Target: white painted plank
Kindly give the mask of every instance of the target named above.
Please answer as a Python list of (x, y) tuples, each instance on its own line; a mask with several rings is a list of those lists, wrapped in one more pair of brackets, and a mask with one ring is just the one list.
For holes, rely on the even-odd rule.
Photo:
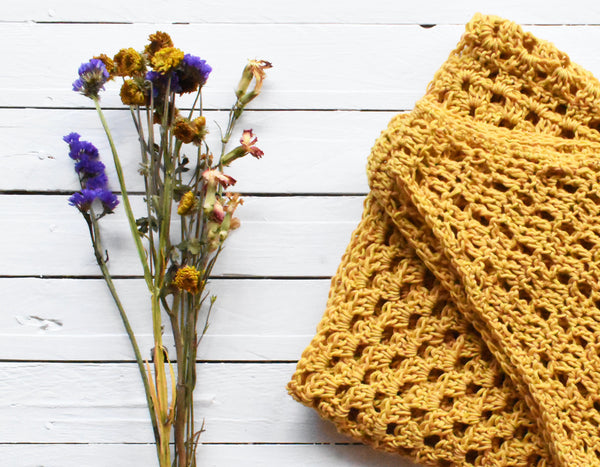
[[(243, 129), (252, 128), (259, 138), (258, 145), (266, 154), (260, 161), (250, 156), (237, 161), (228, 171), (238, 181), (234, 188), (240, 192), (281, 193), (364, 193), (368, 191), (365, 168), (369, 149), (394, 114), (387, 112), (289, 112), (259, 112), (248, 112), (240, 121), (236, 135), (240, 135)], [(4, 142), (0, 149), (0, 190), (78, 190), (78, 181), (73, 169), (73, 161), (67, 156), (68, 148), (61, 137), (75, 130), (98, 147), (102, 158), (109, 168), (108, 173), (116, 188), (116, 176), (108, 143), (95, 111), (81, 110), (0, 109), (0, 140)], [(139, 147), (129, 110), (105, 112), (125, 168), (128, 190), (143, 191), (143, 180), (137, 171), (140, 159)], [(206, 112), (211, 131), (208, 140), (215, 153), (220, 147), (217, 123), (224, 127), (227, 116), (225, 112)], [(195, 148), (189, 147), (188, 154), (196, 156)], [(237, 142), (234, 138), (230, 147), (234, 147)]]
[(367, 2), (356, 0), (334, 0), (326, 2), (315, 0), (305, 0), (300, 8), (290, 8), (288, 3), (275, 0), (255, 0), (250, 7), (239, 0), (210, 1), (176, 0), (167, 4), (158, 0), (145, 1), (133, 0), (126, 3), (109, 0), (99, 3), (91, 9), (80, 3), (64, 0), (45, 2), (37, 0), (26, 0), (15, 5), (3, 15), (3, 21), (58, 21), (153, 22), (159, 19), (166, 22), (203, 23), (313, 23), (404, 24), (441, 24), (464, 23), (476, 11), (505, 16), (522, 23), (543, 24), (586, 24), (599, 22), (600, 12), (598, 3), (592, 0), (577, 0), (566, 3), (559, 0), (536, 0), (525, 3), (517, 0), (463, 0), (456, 2), (448, 2), (440, 0), (426, 0), (419, 2), (401, 2), (393, 0), (378, 0)]
[[(70, 90), (79, 64), (101, 52), (115, 53), (122, 47), (142, 48), (148, 34), (160, 29), (171, 33), (176, 45), (187, 52), (202, 56), (214, 67), (206, 89), (204, 100), (206, 108), (229, 108), (242, 68), (248, 58), (262, 58), (273, 62), (261, 96), (251, 104), (251, 108), (284, 109), (410, 109), (423, 94), (427, 84), (459, 40), (464, 31), (463, 25), (448, 25), (425, 29), (415, 25), (253, 25), (203, 24), (190, 25), (172, 24), (63, 24), (3, 23), (0, 28), (4, 40), (0, 44), (0, 51), (5, 59), (0, 85), (0, 106), (91, 107), (91, 101)], [(600, 43), (600, 26), (531, 26), (526, 28), (541, 38), (555, 42), (558, 47), (570, 54), (572, 59), (596, 74), (600, 73), (600, 57), (595, 44)], [(111, 83), (102, 98), (107, 106), (120, 106), (117, 83)], [(33, 50), (37, 51), (34, 60), (22, 60)]]
[[(0, 363), (0, 419), (18, 421), (18, 423), (0, 423), (0, 443), (147, 443), (152, 441), (152, 433), (139, 372), (135, 364)], [(295, 364), (207, 364), (198, 364), (198, 381), (195, 393), (195, 413), (199, 424), (204, 418), (206, 431), (201, 441), (211, 443), (318, 443), (351, 442), (349, 438), (338, 433), (333, 424), (320, 419), (316, 412), (295, 402), (287, 393), (285, 387), (294, 370)]]
[[(80, 63), (101, 52), (113, 54), (123, 47), (142, 48), (148, 35), (158, 29), (169, 32), (177, 46), (190, 53), (203, 57), (214, 69), (204, 91), (205, 108), (228, 108), (232, 105), (233, 91), (237, 85), (241, 71), (248, 58), (260, 58), (273, 62), (261, 96), (249, 105), (253, 108), (282, 109), (402, 109), (411, 108), (424, 91), (427, 83), (455, 45), (464, 30), (463, 26), (446, 26), (427, 29), (415, 26), (280, 25), (148, 24), (117, 25), (2, 23), (0, 33), (4, 39), (0, 44), (0, 51), (5, 61), (0, 79), (0, 106), (93, 107), (90, 100), (72, 91), (71, 86)], [(120, 106), (117, 83), (109, 83), (102, 99), (107, 106)], [(594, 36), (593, 28), (580, 28), (579, 44), (582, 35), (591, 40)], [(34, 51), (36, 60), (22, 60)]]
[[(364, 445), (331, 445), (200, 445), (197, 456), (198, 465), (205, 467), (241, 466), (246, 467), (264, 467), (266, 459), (272, 466), (285, 467), (407, 467), (415, 465), (395, 455), (376, 451)], [(0, 445), (0, 457), (12, 467), (106, 467), (108, 461), (111, 467), (125, 467), (138, 466), (153, 467), (157, 465), (154, 445), (92, 444), (79, 444), (73, 445), (55, 444), (47, 445), (29, 444), (27, 445)]]
[[(103, 280), (7, 278), (0, 280), (3, 302), (0, 318), (0, 355), (2, 359), (23, 360), (48, 360), (87, 361), (134, 360), (129, 341)], [(210, 321), (210, 326), (199, 349), (198, 359), (215, 361), (230, 360), (276, 361), (297, 359), (312, 337), (324, 310), (330, 283), (329, 279), (313, 280), (224, 280), (212, 280), (207, 289), (218, 297)], [(153, 342), (146, 287), (142, 280), (116, 280), (115, 282), (145, 358), (149, 358)], [(169, 332), (165, 341), (172, 359), (176, 355)], [(169, 331), (170, 327), (165, 318), (165, 329)]]
[[(241, 228), (231, 234), (214, 270), (214, 275), (270, 276), (331, 276), (335, 271), (352, 232), (358, 223), (362, 210), (362, 197), (247, 197), (245, 204), (236, 211), (242, 222)], [(100, 275), (94, 258), (85, 222), (78, 211), (67, 203), (67, 196), (3, 195), (0, 199), (0, 217), (11, 229), (0, 229), (0, 275), (20, 276), (25, 275)], [(105, 247), (109, 252), (109, 267), (113, 275), (141, 275), (141, 268), (123, 211), (121, 206), (115, 214), (104, 218), (101, 223)], [(144, 208), (139, 196), (134, 199), (134, 211), (143, 216)]]
[[(207, 107), (228, 107), (242, 67), (247, 58), (261, 57), (272, 61), (275, 66), (269, 73), (262, 96), (252, 104), (253, 108), (346, 109), (410, 109), (422, 94), (434, 73), (457, 43), (464, 30), (463, 26), (440, 26), (430, 29), (413, 26), (305, 25), (165, 25), (106, 25), (5, 23), (0, 25), (4, 40), (0, 46), (0, 50), (7, 58), (4, 72), (0, 78), (0, 106), (90, 106), (89, 100), (71, 91), (70, 85), (81, 62), (102, 51), (113, 53), (123, 46), (141, 47), (150, 32), (161, 29), (171, 32), (176, 44), (185, 50), (205, 57), (215, 69), (206, 87), (205, 103)], [(600, 26), (537, 26), (527, 28), (542, 38), (553, 41), (576, 61), (597, 74), (600, 70), (600, 61), (594, 45), (600, 41)], [(106, 105), (120, 105), (115, 82), (104, 95)], [(25, 62), (19, 58), (27, 55), (37, 49), (39, 56), (34, 60)]]

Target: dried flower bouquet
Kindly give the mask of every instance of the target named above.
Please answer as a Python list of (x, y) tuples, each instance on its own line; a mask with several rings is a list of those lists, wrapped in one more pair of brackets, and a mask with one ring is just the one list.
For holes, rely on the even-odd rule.
[[(244, 68), (225, 129), (221, 134), (221, 145), (218, 158), (214, 157), (206, 140), (207, 126), (202, 107), (202, 89), (212, 70), (206, 61), (177, 49), (167, 33), (157, 31), (141, 53), (131, 48), (121, 50), (112, 58), (102, 54), (81, 65), (72, 89), (93, 100), (110, 145), (124, 209), (150, 294), (154, 344), (151, 363), (145, 362), (108, 268), (108, 255), (102, 243), (100, 219), (113, 212), (119, 203), (117, 196), (109, 189), (104, 165), (95, 146), (74, 132), (64, 137), (82, 188), (68, 199), (81, 212), (87, 224), (96, 260), (113, 298), (131, 342), (144, 386), (160, 467), (192, 467), (196, 465), (195, 453), (202, 427), (197, 430), (194, 424), (193, 390), (196, 384), (196, 357), (198, 344), (206, 331), (211, 310), (216, 298), (205, 291), (208, 278), (230, 232), (241, 224), (233, 214), (242, 201), (239, 195), (224, 191), (237, 182), (224, 169), (237, 159), (249, 154), (258, 159), (264, 154), (256, 145), (257, 139), (252, 130), (244, 130), (237, 146), (227, 151), (235, 127), (247, 104), (260, 94), (269, 62), (252, 60)], [(142, 216), (135, 216), (131, 207), (120, 158), (100, 104), (100, 94), (106, 82), (121, 77), (120, 98), (128, 106), (138, 135), (141, 156), (140, 173), (144, 179), (146, 209)], [(162, 314), (168, 315), (175, 344), (176, 364), (172, 362), (163, 343)], [(195, 93), (194, 104), (186, 113), (176, 106), (176, 99), (186, 93)], [(170, 444), (173, 431), (175, 440), (173, 453)]]

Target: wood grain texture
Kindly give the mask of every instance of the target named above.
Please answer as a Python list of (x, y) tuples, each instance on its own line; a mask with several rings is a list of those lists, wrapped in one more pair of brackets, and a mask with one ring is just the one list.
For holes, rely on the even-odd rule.
[[(149, 34), (159, 29), (170, 33), (176, 45), (207, 60), (214, 69), (205, 88), (204, 103), (206, 108), (229, 108), (242, 69), (248, 58), (261, 58), (274, 62), (261, 98), (250, 105), (254, 109), (350, 109), (393, 110), (410, 109), (423, 94), (434, 73), (455, 46), (464, 31), (464, 25), (442, 25), (427, 29), (417, 25), (277, 24), (260, 25), (240, 24), (70, 24), (0, 23), (0, 32), (4, 38), (0, 50), (6, 57), (4, 71), (0, 77), (0, 107), (93, 107), (89, 100), (71, 90), (78, 65), (101, 52), (113, 54), (123, 47), (142, 48)], [(567, 51), (573, 60), (596, 74), (600, 71), (600, 60), (595, 46), (600, 40), (600, 28), (593, 26), (528, 26), (527, 30)], [(118, 83), (109, 83), (103, 97), (103, 105), (122, 107), (117, 91)], [(23, 61), (29, 50), (38, 50), (39, 60)], [(190, 105), (193, 97), (181, 101)]]
[[(0, 383), (0, 416), (4, 420), (20, 419), (17, 425), (5, 423), (0, 425), (0, 443), (150, 443), (153, 437), (138, 369), (134, 363), (73, 364), (69, 363), (0, 363), (1, 378)], [(202, 436), (204, 443), (348, 443), (350, 439), (336, 432), (334, 426), (320, 419), (315, 412), (293, 401), (286, 392), (285, 386), (294, 369), (295, 364), (217, 363), (204, 363), (197, 366), (199, 384), (195, 393), (195, 412), (199, 424), (205, 419), (206, 432)]]
[[(363, 197), (297, 197), (248, 197), (236, 213), (244, 227), (232, 232), (213, 272), (217, 276), (299, 277), (332, 276), (361, 213)], [(0, 230), (0, 275), (15, 276), (64, 276), (99, 275), (85, 223), (80, 213), (67, 203), (68, 197), (57, 195), (0, 195), (0, 213), (11, 228)], [(103, 218), (101, 224), (104, 245), (109, 253), (109, 269), (113, 275), (141, 275), (141, 267), (123, 210), (119, 208), (113, 215)], [(132, 200), (134, 212), (143, 213), (141, 195)], [(173, 232), (177, 231), (175, 220), (172, 226)]]
[[(247, 157), (231, 169), (239, 191), (264, 196), (250, 196), (239, 211), (243, 227), (232, 235), (210, 286), (218, 298), (209, 331), (199, 350), (199, 363), (198, 412), (208, 423), (198, 459), (202, 466), (410, 466), (410, 462), (353, 443), (306, 408), (293, 402), (283, 388), (302, 350), (309, 341), (324, 309), (329, 283), (361, 214), (363, 194), (368, 190), (364, 167), (371, 145), (396, 111), (410, 110), (462, 34), (465, 24), (477, 11), (499, 15), (523, 24), (540, 38), (550, 40), (582, 66), (600, 75), (600, 3), (591, 0), (559, 1), (476, 0), (403, 2), (397, 0), (305, 2), (301, 5), (273, 0), (203, 0), (104, 2), (91, 5), (71, 0), (27, 0), (9, 5), (0, 20), (3, 72), (0, 76), (0, 256), (0, 290), (3, 296), (0, 331), (0, 464), (12, 467), (156, 466), (141, 384), (122, 326), (104, 286), (98, 275), (82, 218), (65, 200), (77, 184), (61, 136), (73, 130), (97, 144), (108, 163), (107, 145), (90, 102), (70, 89), (80, 63), (100, 52), (114, 53), (123, 46), (141, 48), (149, 32), (167, 30), (180, 48), (203, 57), (215, 68), (204, 91), (208, 122), (223, 122), (241, 71), (248, 57), (273, 61), (262, 97), (254, 102), (239, 128), (253, 128), (266, 155), (260, 162)], [(144, 286), (135, 276), (141, 273), (121, 211), (103, 221), (113, 272), (127, 277), (116, 281), (146, 354), (151, 344)], [(122, 108), (112, 83), (102, 99), (124, 161), (129, 188), (139, 193), (138, 152), (127, 110)], [(219, 132), (213, 124), (210, 137), (214, 142)], [(141, 198), (134, 198), (139, 213)], [(109, 168), (114, 189), (114, 171)]]
[[(207, 467), (239, 466), (250, 467), (265, 467), (265, 463), (285, 467), (368, 467), (372, 466), (385, 467), (409, 467), (413, 464), (392, 454), (376, 452), (368, 447), (360, 445), (337, 445), (333, 444), (301, 445), (282, 444), (278, 445), (225, 445), (203, 444), (198, 451), (198, 464)], [(110, 467), (118, 467), (147, 466), (154, 465), (156, 455), (153, 445), (93, 444), (36, 444), (22, 445), (0, 444), (0, 455), (7, 465), (25, 467), (106, 467), (106, 459), (110, 459)]]
[(310, 23), (336, 24), (341, 23), (365, 24), (460, 24), (468, 20), (475, 10), (508, 17), (519, 23), (536, 24), (588, 24), (591, 17), (598, 16), (600, 12), (598, 3), (591, 0), (578, 0), (566, 3), (558, 0), (533, 0), (525, 4), (517, 0), (502, 1), (496, 0), (463, 0), (451, 3), (438, 0), (427, 0), (419, 2), (400, 2), (393, 0), (379, 0), (368, 2), (356, 0), (335, 0), (326, 2), (307, 0), (302, 3), (302, 8), (291, 8), (287, 3), (274, 0), (256, 0), (250, 5), (234, 0), (217, 0), (205, 1), (182, 0), (166, 3), (156, 0), (146, 1), (136, 0), (125, 3), (109, 0), (96, 5), (91, 9), (82, 4), (72, 2), (68, 0), (55, 0), (47, 2), (28, 0), (16, 4), (3, 15), (3, 21), (30, 21), (53, 22), (71, 21), (90, 22), (154, 22), (159, 18), (166, 22), (201, 23), (251, 23), (262, 24), (285, 23), (297, 24)]
[[(213, 68), (203, 96), (205, 108), (230, 108), (234, 99), (234, 90), (248, 58), (260, 58), (273, 62), (260, 99), (251, 104), (251, 108), (274, 109), (399, 109), (412, 107), (439, 65), (452, 49), (462, 32), (462, 26), (447, 26), (425, 29), (415, 25), (397, 26), (310, 25), (184, 24), (71, 24), (1, 23), (0, 32), (5, 38), (0, 49), (7, 57), (5, 72), (0, 75), (0, 107), (92, 107), (90, 100), (70, 90), (80, 63), (101, 52), (113, 54), (123, 47), (143, 48), (149, 34), (159, 30), (168, 32), (178, 47), (206, 59)], [(109, 83), (102, 99), (105, 106), (121, 106), (116, 83)], [(29, 50), (37, 50), (40, 58), (34, 62), (23, 62), (19, 57), (26, 56)], [(381, 50), (394, 60), (381, 60)], [(182, 105), (191, 105), (194, 96), (189, 96)], [(407, 49), (405, 44), (411, 43), (423, 45)]]
[[(235, 161), (228, 171), (238, 181), (233, 190), (249, 193), (366, 193), (368, 189), (365, 168), (371, 146), (394, 114), (389, 112), (363, 112), (349, 111), (327, 112), (258, 111), (247, 113), (242, 118), (235, 134), (239, 140), (243, 128), (252, 128), (259, 139), (258, 145), (266, 154), (259, 162), (251, 156)], [(61, 140), (63, 136), (75, 130), (98, 147), (102, 158), (108, 167), (107, 173), (114, 189), (118, 187), (107, 140), (99, 124), (99, 119), (95, 111), (51, 109), (0, 109), (0, 138), (4, 143), (0, 148), (0, 190), (66, 191), (78, 189), (78, 181), (73, 169), (73, 162), (68, 156), (68, 146)], [(129, 110), (108, 110), (106, 115), (124, 165), (128, 190), (143, 192), (143, 179), (137, 172), (139, 161), (139, 147)], [(210, 133), (207, 141), (214, 151), (221, 147), (218, 143), (219, 133), (217, 124), (225, 125), (227, 112), (206, 112)], [(196, 154), (195, 147), (187, 146), (184, 152), (193, 160)], [(231, 148), (238, 141), (233, 138)]]
[[(70, 89), (80, 63), (101, 52), (115, 53), (123, 46), (142, 47), (148, 35), (158, 29), (169, 31), (178, 46), (203, 57), (215, 68), (205, 88), (205, 108), (229, 108), (242, 69), (248, 58), (262, 58), (274, 62), (261, 98), (250, 105), (255, 109), (352, 109), (395, 110), (410, 109), (425, 90), (434, 73), (455, 46), (464, 31), (463, 25), (443, 25), (428, 29), (415, 25), (318, 25), (176, 24), (71, 24), (1, 23), (0, 32), (4, 38), (0, 50), (5, 56), (5, 70), (0, 77), (0, 107), (91, 107), (91, 102)], [(560, 49), (568, 51), (572, 59), (596, 74), (600, 71), (600, 60), (595, 46), (600, 40), (600, 28), (593, 26), (531, 26), (526, 28), (541, 38), (554, 42)], [(117, 92), (106, 92), (103, 96), (103, 105), (122, 107)], [(29, 50), (38, 50), (39, 60), (23, 62), (20, 57), (27, 56)], [(111, 83), (106, 89), (116, 91), (117, 83)], [(191, 97), (182, 103), (191, 104)]]
[[(74, 279), (0, 278), (0, 288), (3, 292), (3, 311), (0, 315), (0, 354), (3, 359), (49, 361), (106, 361), (135, 360), (129, 341), (106, 286), (101, 279)], [(209, 282), (210, 293), (217, 296), (208, 331), (199, 349), (198, 358), (202, 360), (221, 361), (269, 361), (296, 360), (311, 339), (325, 307), (330, 279), (309, 280), (291, 280), (217, 279)], [(145, 283), (137, 279), (129, 280), (115, 280), (145, 358), (150, 358), (150, 350), (153, 346), (151, 324), (148, 318), (149, 305)], [(170, 335), (165, 341), (171, 356), (175, 355)]]

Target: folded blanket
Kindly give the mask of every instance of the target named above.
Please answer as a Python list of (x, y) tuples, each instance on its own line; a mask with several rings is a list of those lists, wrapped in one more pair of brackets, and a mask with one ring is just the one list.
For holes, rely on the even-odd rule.
[(525, 465), (592, 466), (600, 463), (600, 82), (549, 43), (537, 39), (513, 23), (496, 17), (476, 15), (466, 28), (465, 34), (412, 112), (394, 117), (375, 145), (367, 164), (370, 187), (362, 217), (333, 280), (327, 307), (316, 336), (304, 352), (288, 388), (292, 396), (334, 422), (339, 430), (375, 447), (401, 454), (425, 465)]

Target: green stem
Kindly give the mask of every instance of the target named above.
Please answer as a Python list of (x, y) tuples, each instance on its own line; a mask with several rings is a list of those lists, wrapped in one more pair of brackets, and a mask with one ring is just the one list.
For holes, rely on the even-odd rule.
[(152, 220), (151, 203), (150, 201), (151, 195), (149, 183), (150, 173), (150, 167), (143, 128), (139, 110), (139, 106), (135, 106), (136, 113), (134, 113), (134, 107), (130, 106), (131, 115), (137, 130), (139, 139), (142, 159), (142, 161), (147, 171), (143, 178), (144, 178), (144, 182), (146, 198), (147, 217), (149, 227), (148, 231), (149, 249), (149, 266), (150, 274), (153, 275), (154, 268), (153, 266), (156, 259), (156, 255), (153, 235)]
[(148, 379), (144, 366), (144, 362), (134, 333), (119, 297), (103, 256), (103, 250), (101, 242), (98, 223), (92, 211), (88, 224), (91, 224), (90, 233), (97, 262), (100, 268), (105, 281), (117, 308), (133, 349), (138, 367), (143, 383), (149, 412), (156, 444), (157, 453), (160, 457), (159, 446), (159, 433), (153, 403), (150, 395), (150, 391)]
[(98, 98), (93, 98), (94, 103), (104, 129), (107, 136), (113, 157), (114, 163), (118, 178), (124, 206), (132, 235), (134, 239), (140, 260), (143, 268), (145, 281), (150, 290), (152, 290), (152, 276), (150, 272), (142, 242), (138, 232), (137, 227), (129, 199), (126, 187), (122, 168), (118, 154), (109, 128), (101, 108)]

